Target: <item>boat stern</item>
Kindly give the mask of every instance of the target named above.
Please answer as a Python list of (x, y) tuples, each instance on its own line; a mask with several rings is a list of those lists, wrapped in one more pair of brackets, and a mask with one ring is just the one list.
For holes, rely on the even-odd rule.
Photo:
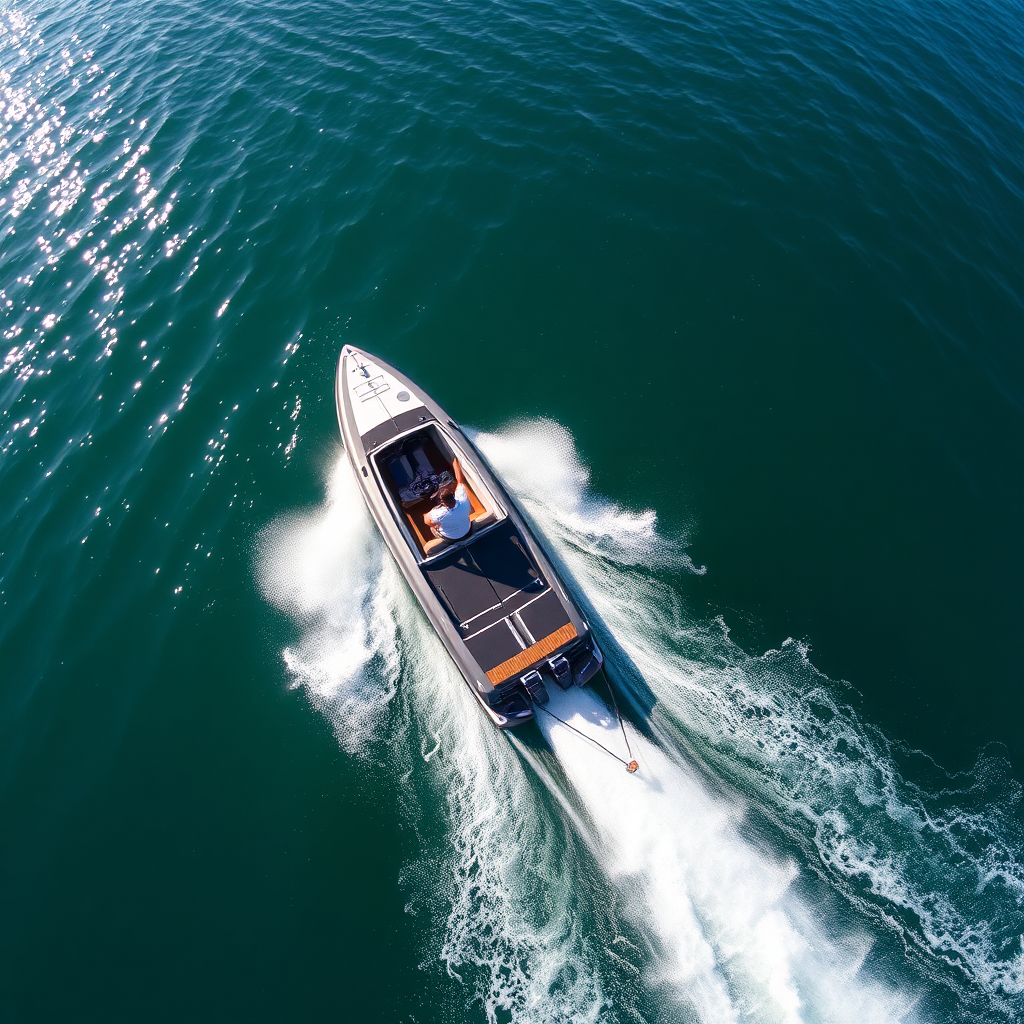
[(603, 667), (604, 657), (592, 636), (588, 634), (583, 641), (552, 657), (485, 695), (480, 695), (481, 701), (489, 716), (500, 729), (512, 728), (533, 720), (535, 706), (547, 704), (549, 686), (556, 685), (562, 689), (568, 689), (573, 685), (581, 687), (588, 685)]

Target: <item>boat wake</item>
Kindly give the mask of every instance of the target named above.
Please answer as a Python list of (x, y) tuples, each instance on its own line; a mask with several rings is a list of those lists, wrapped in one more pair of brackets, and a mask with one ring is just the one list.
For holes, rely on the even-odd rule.
[[(630, 719), (630, 742), (641, 769), (634, 777), (606, 753), (546, 715), (537, 717), (541, 729), (502, 735), (487, 722), (416, 605), (370, 521), (345, 459), (338, 459), (324, 506), (271, 523), (260, 539), (257, 570), (265, 597), (299, 623), (299, 640), (283, 654), (291, 678), (332, 723), (340, 744), (356, 757), (387, 746), (386, 762), (402, 773), (404, 812), (416, 826), (424, 852), (404, 873), (412, 910), (433, 923), (427, 967), (436, 959), (479, 995), (489, 1020), (909, 1021), (919, 1019), (1011, 1019), (1021, 1007), (1024, 979), (1019, 922), (1024, 885), (1014, 807), (1021, 798), (996, 760), (983, 761), (971, 777), (949, 778), (929, 763), (901, 752), (856, 717), (794, 641), (755, 659), (733, 644), (723, 623), (691, 615), (678, 595), (693, 567), (681, 542), (659, 534), (654, 512), (626, 510), (594, 495), (569, 433), (551, 421), (532, 421), (474, 438), (581, 591)], [(617, 723), (595, 692), (550, 687), (553, 713), (618, 752), (624, 745)]]
[[(683, 761), (634, 732), (630, 744), (641, 766), (637, 776), (630, 776), (599, 747), (588, 744), (552, 717), (541, 716), (540, 725), (592, 821), (597, 859), (626, 898), (624, 909), (638, 927), (646, 928), (655, 951), (648, 979), (694, 1009), (700, 1021), (729, 1022), (742, 1020), (875, 1022), (906, 1019), (915, 1000), (872, 980), (862, 968), (872, 943), (865, 933), (830, 938), (790, 889), (798, 872), (793, 862), (770, 855), (742, 836), (745, 803), (712, 793)], [(614, 749), (624, 745), (617, 721), (591, 692), (577, 691), (552, 695), (551, 709), (572, 728)]]

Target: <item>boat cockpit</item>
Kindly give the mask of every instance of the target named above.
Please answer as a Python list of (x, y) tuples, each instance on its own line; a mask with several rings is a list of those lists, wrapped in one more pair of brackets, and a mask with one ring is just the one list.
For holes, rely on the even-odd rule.
[[(456, 451), (445, 434), (433, 423), (412, 432), (384, 446), (372, 456), (387, 494), (408, 540), (421, 561), (467, 539), (450, 541), (434, 536), (423, 517), (436, 505), (435, 495), (441, 486), (454, 480), (453, 460), (463, 453)], [(471, 529), (468, 537), (473, 537), (504, 517), (504, 512), (473, 470), (471, 462), (464, 457), (459, 457), (463, 480), (471, 506)]]

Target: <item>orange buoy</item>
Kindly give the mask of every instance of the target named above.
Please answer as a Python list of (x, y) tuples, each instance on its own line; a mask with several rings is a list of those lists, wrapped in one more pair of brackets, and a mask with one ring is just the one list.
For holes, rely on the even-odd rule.
[(628, 773), (634, 773), (638, 770), (639, 766), (638, 762), (635, 760), (631, 760), (626, 766)]

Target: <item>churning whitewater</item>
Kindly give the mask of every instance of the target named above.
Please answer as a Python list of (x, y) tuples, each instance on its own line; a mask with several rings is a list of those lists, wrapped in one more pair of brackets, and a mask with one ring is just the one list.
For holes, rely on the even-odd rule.
[[(1024, 977), (1017, 913), (1024, 886), (1009, 798), (993, 762), (981, 762), (975, 777), (942, 780), (931, 792), (906, 773), (941, 774), (894, 749), (839, 700), (840, 688), (813, 670), (804, 646), (790, 641), (756, 659), (736, 647), (721, 620), (703, 621), (688, 611), (678, 592), (696, 569), (681, 540), (662, 536), (654, 512), (627, 510), (594, 494), (571, 434), (543, 419), (474, 438), (577, 587), (608, 661), (640, 772), (632, 777), (611, 757), (545, 714), (524, 733), (502, 734), (486, 721), (421, 613), (373, 527), (344, 456), (336, 461), (324, 506), (274, 521), (260, 536), (256, 568), (265, 598), (296, 620), (299, 638), (282, 655), (292, 680), (332, 723), (340, 745), (354, 756), (386, 751), (375, 760), (402, 774), (407, 816), (419, 825), (423, 854), (404, 874), (412, 909), (434, 919), (436, 947), (424, 953), (476, 992), (490, 1021), (689, 1020), (721, 1022), (911, 1021), (928, 1018), (926, 991), (936, 985), (956, 990), (968, 1012), (984, 1014), (976, 993), (1003, 1013), (1020, 999)], [(624, 756), (624, 739), (598, 688), (552, 692), (551, 711)], [(423, 823), (441, 803), (444, 831)]]

